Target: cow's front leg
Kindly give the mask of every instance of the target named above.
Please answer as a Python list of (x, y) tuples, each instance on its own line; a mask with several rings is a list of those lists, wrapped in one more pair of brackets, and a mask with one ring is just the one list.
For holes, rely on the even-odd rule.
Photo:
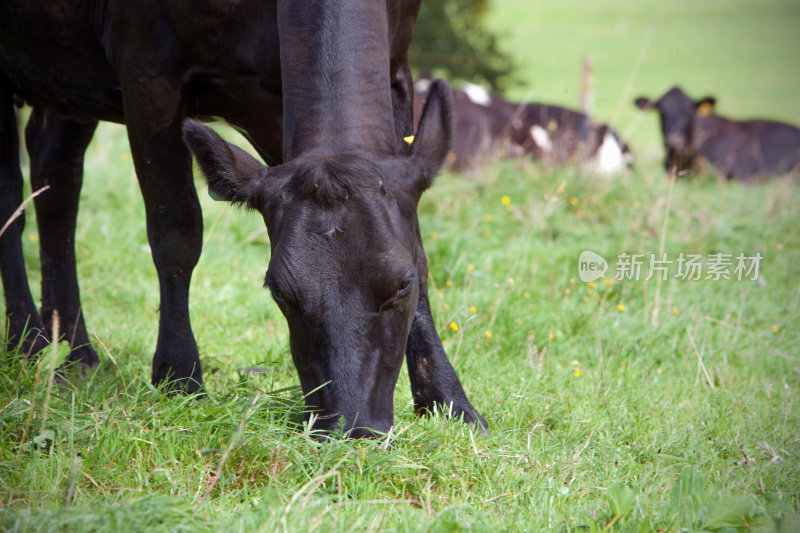
[[(44, 349), (49, 343), (43, 324), (30, 291), (24, 260), (21, 236), (24, 226), (25, 219), (24, 214), (6, 227), (0, 238), (0, 271), (5, 298), (5, 309), (7, 325), (7, 349), (11, 350), (19, 347), (23, 353), (32, 354)], [(19, 135), (11, 82), (0, 73), (0, 228), (4, 227), (23, 202), (23, 177), (20, 169), (19, 152)]]
[(35, 199), (36, 213), (40, 238), (40, 251), (42, 274), (42, 318), (50, 336), (54, 336), (53, 325), (54, 312), (58, 312), (60, 320), (59, 335), (65, 336), (73, 349), (67, 357), (67, 362), (75, 362), (85, 369), (97, 365), (99, 361), (97, 354), (90, 344), (84, 321), (80, 301), (75, 258), (75, 233), (83, 171), (84, 154), (96, 127), (96, 122), (80, 123), (63, 118), (52, 111), (46, 111), (40, 125), (31, 117), (26, 128), (26, 141), (31, 162), (31, 181), (34, 191), (46, 186), (50, 188)]
[(484, 419), (471, 404), (444, 350), (433, 320), (428, 296), (427, 277), (427, 261), (420, 245), (421, 255), (418, 268), (420, 283), (419, 299), (416, 312), (409, 335), (406, 351), (408, 369), (415, 410), (419, 414), (432, 411), (435, 406), (445, 413), (455, 418), (463, 418), (464, 422), (478, 425), (485, 430), (488, 426)]
[(200, 206), (193, 181), (190, 155), (182, 140), (180, 127), (183, 119), (183, 112), (179, 93), (163, 78), (149, 73), (131, 72), (129, 78), (123, 75), (123, 90), (126, 123), (136, 171), (145, 204), (148, 238), (160, 285), (159, 330), (152, 370), (152, 381), (155, 385), (167, 383), (170, 388), (195, 393), (202, 387), (202, 375), (196, 342), (191, 328), (189, 312), (189, 289), (192, 272), (199, 259), (202, 243), (202, 219)]

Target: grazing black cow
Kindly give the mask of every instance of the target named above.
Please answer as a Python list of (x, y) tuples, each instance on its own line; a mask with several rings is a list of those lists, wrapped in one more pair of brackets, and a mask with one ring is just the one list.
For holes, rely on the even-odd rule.
[[(529, 155), (550, 165), (574, 165), (599, 174), (621, 173), (633, 164), (633, 153), (610, 126), (593, 121), (587, 115), (558, 106), (537, 103), (521, 104), (513, 103), (474, 84), (465, 84), (462, 89), (454, 91), (455, 136), (452, 154), (449, 158), (450, 168), (456, 171), (462, 171), (482, 165), (498, 157), (517, 157)], [(417, 117), (427, 90), (429, 80), (421, 79), (415, 85), (415, 109)]]
[(750, 180), (770, 176), (800, 172), (800, 129), (791, 125), (775, 121), (763, 120), (736, 121), (714, 114), (715, 97), (708, 97), (694, 101), (678, 87), (673, 87), (656, 101), (643, 97), (635, 99), (635, 105), (643, 110), (656, 109), (659, 113), (666, 154), (665, 167), (668, 172), (684, 173), (707, 164), (728, 179)]
[[(230, 201), (258, 210), (266, 222), (272, 249), (265, 283), (289, 323), (291, 351), (308, 405), (319, 411), (318, 430), (336, 428), (342, 416), (352, 436), (373, 434), (366, 428), (386, 432), (393, 423), (393, 392), (405, 351), (416, 410), (421, 413), (438, 405), (468, 423), (486, 424), (469, 402), (444, 351), (433, 322), (427, 291), (427, 265), (417, 221), (416, 204), (450, 149), (452, 133), (452, 96), (444, 82), (433, 83), (412, 145), (402, 139), (412, 133), (412, 83), (406, 53), (420, 1), (297, 1), (219, 0), (85, 3), (80, 10), (68, 0), (6, 0), (0, 4), (0, 218), (5, 221), (23, 198), (13, 100), (20, 97), (35, 108), (26, 130), (33, 187), (51, 186), (35, 200), (42, 264), (42, 313), (36, 311), (28, 286), (20, 242), (23, 220), (13, 224), (0, 240), (0, 255), (10, 341), (33, 353), (51, 340), (50, 318), (56, 309), (73, 348), (68, 360), (89, 367), (99, 362), (85, 329), (75, 273), (74, 237), (84, 152), (99, 119), (125, 123), (146, 211), (147, 230), (160, 285), (160, 324), (151, 380), (191, 392), (200, 389), (203, 377), (187, 308), (190, 279), (201, 249), (202, 219), (193, 180), (188, 142), (208, 180), (210, 189)], [(221, 116), (241, 129), (271, 167), (264, 166), (189, 117)]]

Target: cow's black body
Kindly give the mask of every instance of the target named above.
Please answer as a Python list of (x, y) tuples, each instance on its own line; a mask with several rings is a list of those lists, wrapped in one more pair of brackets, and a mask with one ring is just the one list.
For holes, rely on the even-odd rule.
[(714, 114), (715, 98), (709, 97), (694, 101), (678, 87), (673, 87), (656, 102), (644, 97), (636, 98), (635, 104), (642, 110), (656, 109), (659, 113), (666, 152), (665, 167), (670, 172), (683, 173), (707, 164), (728, 179), (749, 180), (772, 176), (797, 173), (800, 169), (800, 129), (789, 124), (766, 120), (736, 121)]
[[(416, 408), (421, 411), (442, 403), (467, 421), (485, 423), (469, 403), (442, 348), (431, 317), (426, 288), (427, 268), (416, 222), (416, 201), (433, 175), (441, 147), (449, 141), (450, 91), (441, 84), (430, 104), (428, 133), (409, 149), (402, 139), (413, 132), (411, 78), (406, 55), (419, 0), (371, 2), (221, 0), (124, 2), (120, 0), (8, 0), (0, 4), (0, 219), (4, 222), (23, 199), (14, 101), (24, 100), (35, 108), (26, 130), (33, 188), (51, 187), (35, 200), (43, 272), (41, 313), (37, 312), (28, 287), (20, 241), (23, 219), (12, 225), (0, 241), (0, 254), (10, 343), (33, 353), (49, 343), (51, 316), (56, 309), (73, 349), (68, 360), (90, 367), (99, 361), (86, 333), (75, 272), (74, 237), (84, 153), (98, 120), (125, 123), (146, 210), (148, 236), (160, 284), (160, 323), (151, 379), (193, 392), (203, 384), (199, 358), (189, 319), (188, 298), (191, 274), (201, 251), (202, 221), (184, 136), (195, 151), (212, 187), (234, 202), (246, 202), (265, 216), (273, 247), (267, 282), (289, 321), (292, 352), (308, 402), (323, 415), (318, 427), (332, 428), (343, 415), (349, 428), (361, 426), (387, 431), (392, 421), (392, 391), (406, 350)], [(183, 124), (187, 117), (222, 117), (243, 131), (269, 165), (271, 176), (256, 161), (222, 142), (199, 123)], [(250, 188), (222, 183), (213, 171), (226, 161), (234, 165), (226, 176), (241, 173)], [(247, 196), (246, 191), (267, 192), (260, 182), (269, 183), (273, 197)], [(400, 301), (381, 307), (385, 293)], [(286, 308), (289, 291), (296, 307)], [(362, 277), (353, 280), (348, 268)]]

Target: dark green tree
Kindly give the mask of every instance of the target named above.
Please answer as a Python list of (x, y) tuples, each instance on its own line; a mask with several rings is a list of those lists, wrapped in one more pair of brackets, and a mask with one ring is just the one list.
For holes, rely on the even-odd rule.
[(409, 52), (410, 62), (416, 74), (431, 74), (443, 77), (449, 81), (465, 81), (484, 84), (495, 90), (502, 90), (515, 82), (512, 76), (514, 68), (513, 60), (499, 48), (497, 37), (485, 27), (484, 17), (488, 9), (489, 0), (423, 0), (419, 16), (415, 25), (413, 39)]

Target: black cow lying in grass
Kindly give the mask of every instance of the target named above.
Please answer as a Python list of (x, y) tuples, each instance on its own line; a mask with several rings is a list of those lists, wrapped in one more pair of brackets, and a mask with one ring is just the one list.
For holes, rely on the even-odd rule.
[[(608, 175), (623, 172), (632, 165), (634, 157), (629, 147), (609, 125), (595, 122), (585, 114), (557, 106), (538, 103), (520, 104), (512, 103), (474, 84), (465, 84), (462, 89), (454, 91), (454, 147), (448, 161), (452, 170), (461, 171), (482, 165), (498, 157), (510, 157), (531, 156), (551, 166), (571, 165), (580, 167), (591, 172)], [(428, 80), (422, 79), (415, 84), (415, 109), (417, 116), (427, 91)]]
[[(405, 351), (416, 410), (427, 411), (437, 405), (468, 423), (486, 424), (469, 402), (444, 351), (433, 322), (427, 292), (427, 265), (417, 221), (416, 204), (450, 149), (452, 130), (452, 96), (444, 82), (433, 83), (412, 145), (402, 139), (412, 133), (412, 83), (406, 54), (419, 1), (322, 0), (305, 2), (199, 0), (195, 2), (100, 2), (91, 10), (77, 10), (67, 0), (5, 0), (0, 5), (0, 220), (7, 220), (23, 199), (14, 101), (21, 98), (35, 108), (26, 129), (33, 188), (51, 187), (35, 200), (42, 265), (42, 310), (39, 314), (29, 291), (20, 241), (23, 219), (10, 226), (0, 241), (0, 255), (10, 344), (35, 353), (52, 340), (52, 315), (58, 310), (61, 326), (73, 348), (67, 360), (88, 368), (99, 362), (85, 329), (75, 270), (74, 238), (84, 153), (99, 119), (125, 123), (146, 211), (147, 231), (160, 286), (160, 320), (151, 381), (192, 392), (202, 387), (201, 365), (189, 318), (189, 282), (201, 250), (202, 222), (186, 139), (215, 193), (261, 212), (267, 225), (272, 251), (265, 282), (289, 324), (291, 351), (308, 405), (319, 412), (318, 430), (336, 428), (343, 417), (352, 436), (372, 434), (367, 428), (386, 432), (393, 423), (393, 393)], [(220, 116), (242, 129), (271, 168), (264, 166), (189, 117)]]
[(715, 98), (709, 97), (694, 101), (678, 87), (673, 87), (659, 99), (655, 101), (642, 97), (635, 99), (635, 105), (643, 110), (656, 109), (659, 113), (666, 154), (665, 167), (668, 172), (684, 173), (707, 164), (728, 179), (750, 180), (770, 176), (797, 173), (800, 169), (800, 129), (789, 124), (766, 120), (736, 121), (714, 114)]

